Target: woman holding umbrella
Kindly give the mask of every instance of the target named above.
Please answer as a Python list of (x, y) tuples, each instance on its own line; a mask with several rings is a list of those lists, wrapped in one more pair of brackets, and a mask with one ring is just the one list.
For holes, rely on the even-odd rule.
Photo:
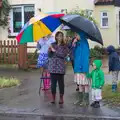
[(86, 73), (90, 72), (89, 71), (89, 59), (90, 53), (89, 46), (88, 42), (86, 38), (87, 37), (85, 33), (83, 32), (79, 32), (81, 33), (77, 33), (75, 38), (73, 42), (73, 46), (75, 47), (74, 50), (74, 71), (75, 75), (74, 76), (74, 80), (77, 85), (79, 85), (79, 96), (78, 96), (79, 98), (77, 102), (74, 103), (76, 104), (84, 102), (86, 105), (89, 104), (89, 83), (87, 78), (86, 77)]
[(69, 14), (70, 15), (66, 15), (61, 18), (60, 19), (63, 24), (69, 26), (71, 29), (72, 30), (78, 33), (75, 38), (73, 44), (75, 46), (74, 57), (74, 68), (75, 78), (75, 82), (77, 82), (80, 86), (80, 92), (79, 96), (80, 99), (77, 103), (82, 101), (83, 94), (82, 92), (84, 87), (85, 89), (84, 99), (86, 99), (87, 100), (86, 102), (88, 102), (88, 98), (89, 94), (87, 93), (88, 87), (88, 82), (86, 78), (86, 73), (88, 73), (89, 67), (89, 58), (90, 54), (88, 42), (86, 38), (88, 38), (92, 40), (93, 41), (100, 43), (102, 46), (103, 44), (103, 42), (101, 34), (96, 24), (95, 24), (91, 21), (88, 19), (84, 17), (79, 15), (75, 15)]

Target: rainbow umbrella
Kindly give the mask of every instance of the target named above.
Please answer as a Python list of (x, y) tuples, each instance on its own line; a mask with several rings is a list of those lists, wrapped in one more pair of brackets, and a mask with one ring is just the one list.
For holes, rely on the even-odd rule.
[(39, 13), (41, 14), (37, 16), (30, 19), (24, 26), (20, 32), (16, 37), (17, 40), (19, 44), (23, 44), (29, 42), (36, 42), (41, 38), (50, 34), (56, 30), (61, 24), (60, 20), (59, 19), (59, 18), (64, 16), (64, 14), (60, 13), (53, 14), (49, 14)]

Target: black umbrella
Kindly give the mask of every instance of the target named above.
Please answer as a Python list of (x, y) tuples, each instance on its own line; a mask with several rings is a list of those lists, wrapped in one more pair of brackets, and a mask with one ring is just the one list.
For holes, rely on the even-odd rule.
[(62, 23), (70, 27), (73, 31), (78, 32), (82, 31), (86, 33), (89, 39), (92, 39), (90, 40), (95, 41), (103, 45), (103, 42), (101, 34), (97, 26), (91, 21), (86, 18), (83, 17), (79, 15), (66, 15), (64, 16), (60, 19)]

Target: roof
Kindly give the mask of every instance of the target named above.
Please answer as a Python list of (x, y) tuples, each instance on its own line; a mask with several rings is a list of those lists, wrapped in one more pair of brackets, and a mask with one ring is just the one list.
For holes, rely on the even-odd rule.
[(112, 5), (120, 7), (120, 0), (95, 0), (94, 4), (97, 5)]

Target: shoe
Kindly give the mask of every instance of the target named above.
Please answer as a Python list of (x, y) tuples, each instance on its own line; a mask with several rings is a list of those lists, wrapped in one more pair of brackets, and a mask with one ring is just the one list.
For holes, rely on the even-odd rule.
[(77, 91), (79, 91), (79, 85), (77, 84), (76, 92)]
[(96, 101), (93, 107), (96, 108), (100, 108), (100, 106), (99, 101)]
[(83, 93), (81, 92), (78, 93), (78, 98), (76, 99), (79, 99), (75, 102), (74, 103), (75, 105), (80, 104), (82, 103), (83, 97)]
[(89, 93), (84, 93), (83, 100), (83, 104), (84, 106), (88, 106), (89, 104)]
[(93, 104), (92, 102), (90, 106), (93, 107), (95, 103), (94, 101)]
[(64, 102), (63, 98), (63, 94), (60, 94), (60, 97), (59, 104), (63, 104)]
[(52, 94), (52, 99), (51, 104), (55, 104), (56, 94)]
[(76, 91), (79, 91), (79, 88), (76, 88)]
[(117, 84), (113, 84), (112, 87), (112, 92), (116, 92), (117, 90)]

